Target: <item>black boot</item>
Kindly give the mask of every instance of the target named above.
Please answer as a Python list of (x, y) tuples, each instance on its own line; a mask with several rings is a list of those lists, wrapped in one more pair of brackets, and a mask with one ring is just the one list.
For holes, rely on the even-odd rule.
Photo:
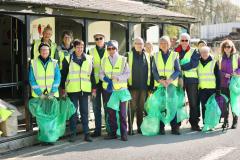
[(231, 128), (234, 129), (238, 128), (237, 127), (238, 117), (237, 116), (233, 116), (233, 123)]
[(76, 140), (76, 136), (77, 138), (76, 132), (72, 132), (70, 135), (69, 142), (75, 142)]
[(84, 140), (84, 141), (88, 142), (92, 142), (92, 138), (91, 140), (89, 133), (85, 135)]
[(228, 129), (229, 126), (228, 119), (224, 118), (224, 122), (222, 126), (223, 131)]
[(161, 135), (165, 135), (166, 134), (165, 129), (164, 127), (160, 127), (159, 135), (160, 134)]
[(172, 129), (171, 133), (175, 135), (180, 135), (179, 127), (172, 127)]

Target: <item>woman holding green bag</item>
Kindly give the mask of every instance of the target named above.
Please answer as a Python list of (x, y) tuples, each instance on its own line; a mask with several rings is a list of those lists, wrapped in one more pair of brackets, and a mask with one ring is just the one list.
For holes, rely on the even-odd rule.
[[(236, 74), (240, 74), (240, 61), (239, 56), (236, 52), (236, 49), (234, 43), (230, 40), (224, 40), (221, 44), (220, 46), (221, 54), (219, 58), (219, 66), (221, 73), (221, 93), (227, 96), (227, 98), (231, 99), (230, 96), (229, 84), (230, 84), (231, 77)], [(235, 129), (237, 126), (238, 117), (234, 114), (233, 113), (233, 118), (232, 129)], [(228, 117), (229, 113), (227, 113), (224, 119), (223, 129), (224, 127), (225, 129), (228, 125)], [(227, 104), (228, 108), (229, 108), (229, 103)]]
[(126, 113), (127, 101), (131, 99), (131, 96), (127, 88), (127, 81), (130, 75), (130, 73), (128, 65), (126, 58), (118, 54), (118, 42), (114, 40), (112, 40), (107, 43), (107, 50), (109, 55), (108, 56), (103, 58), (101, 62), (101, 66), (99, 78), (103, 81), (103, 96), (104, 102), (108, 102), (106, 107), (108, 107), (107, 112), (109, 116), (110, 132), (108, 136), (104, 138), (107, 139), (116, 139), (117, 137), (117, 123), (116, 112), (119, 113), (120, 124), (121, 138), (122, 141), (127, 141), (127, 132)]

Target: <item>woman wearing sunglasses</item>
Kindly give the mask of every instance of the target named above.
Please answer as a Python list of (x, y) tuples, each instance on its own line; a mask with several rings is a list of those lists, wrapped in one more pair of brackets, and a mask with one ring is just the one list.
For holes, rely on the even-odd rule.
[[(230, 98), (229, 84), (230, 82), (231, 76), (235, 74), (239, 74), (240, 68), (240, 61), (239, 56), (236, 52), (236, 49), (234, 43), (230, 40), (225, 40), (221, 43), (220, 48), (221, 54), (219, 60), (219, 65), (221, 73), (221, 93), (225, 95), (229, 98)], [(237, 126), (238, 117), (237, 116), (233, 114), (233, 118), (232, 129), (235, 129)], [(224, 128), (228, 127), (228, 117), (229, 113), (227, 113), (224, 119), (224, 123), (222, 127)], [(228, 106), (229, 109), (229, 103), (227, 106)]]
[(121, 140), (123, 141), (127, 141), (127, 126), (126, 119), (127, 101), (131, 99), (131, 96), (127, 86), (127, 81), (130, 75), (130, 71), (128, 65), (126, 57), (119, 55), (118, 50), (118, 42), (114, 40), (112, 40), (107, 43), (107, 46), (108, 56), (103, 58), (101, 62), (101, 67), (99, 76), (102, 81), (103, 81), (102, 86), (103, 84), (103, 101), (108, 103), (107, 104), (107, 112), (109, 116), (108, 123), (109, 121), (110, 128), (110, 132), (107, 137), (104, 138), (107, 139), (116, 139), (117, 137), (117, 129), (118, 127), (117, 122), (116, 111), (119, 116), (120, 124), (120, 128)]

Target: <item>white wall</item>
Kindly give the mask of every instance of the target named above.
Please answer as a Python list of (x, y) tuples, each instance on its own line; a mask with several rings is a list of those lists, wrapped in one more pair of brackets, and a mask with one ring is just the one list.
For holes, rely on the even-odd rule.
[(231, 32), (236, 28), (240, 28), (240, 23), (234, 22), (232, 23), (224, 23), (220, 24), (206, 25), (201, 26), (201, 39), (212, 39), (216, 37), (222, 36), (226, 36), (227, 35)]

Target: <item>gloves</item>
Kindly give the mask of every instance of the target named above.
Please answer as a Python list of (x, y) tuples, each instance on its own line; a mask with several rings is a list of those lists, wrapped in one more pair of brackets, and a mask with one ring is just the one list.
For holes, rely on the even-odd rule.
[(108, 93), (112, 93), (113, 89), (113, 85), (112, 82), (109, 82), (106, 90)]
[(61, 92), (61, 97), (64, 99), (66, 99), (67, 95), (66, 91), (64, 90), (66, 89), (62, 89)]
[(103, 79), (104, 81), (108, 83), (112, 82), (111, 78), (110, 80), (106, 75)]
[(40, 97), (41, 100), (47, 99), (47, 96), (46, 95), (42, 93), (39, 97)]
[(48, 96), (49, 101), (50, 100), (54, 98), (54, 93), (51, 92)]
[(221, 90), (216, 90), (216, 96), (221, 96)]

